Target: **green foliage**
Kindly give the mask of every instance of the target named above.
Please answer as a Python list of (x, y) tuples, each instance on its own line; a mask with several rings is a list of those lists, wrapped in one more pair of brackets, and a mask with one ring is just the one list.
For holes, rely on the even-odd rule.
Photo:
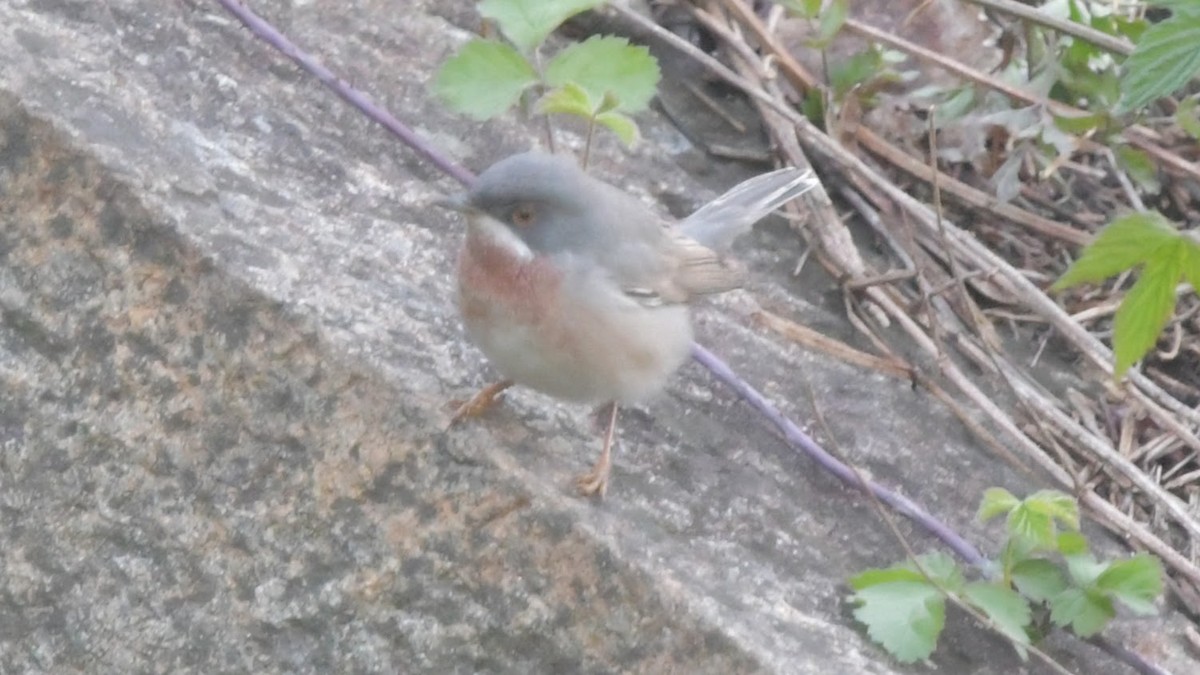
[(594, 36), (583, 42), (574, 44), (562, 50), (546, 66), (545, 81), (554, 88), (574, 83), (586, 91), (592, 100), (599, 102), (608, 94), (617, 101), (613, 109), (625, 112), (636, 112), (645, 109), (654, 95), (661, 74), (656, 61), (645, 47), (630, 45), (626, 39), (612, 36)]
[(444, 64), (434, 81), (434, 91), (453, 110), (481, 120), (497, 116), (513, 106), (531, 89), (541, 90), (535, 108), (539, 113), (573, 115), (608, 128), (629, 146), (639, 138), (637, 126), (627, 114), (645, 109), (654, 95), (661, 74), (657, 62), (645, 47), (631, 45), (623, 37), (599, 36), (566, 47), (549, 60), (543, 72), (535, 67), (537, 50), (553, 30), (571, 16), (603, 4), (603, 0), (485, 0), (478, 5), (481, 15), (494, 21), (511, 45), (492, 40), (474, 40)]
[(1138, 109), (1155, 99), (1173, 92), (1185, 84), (1200, 71), (1200, 13), (1200, 3), (1193, 0), (1155, 0), (1152, 4), (1169, 7), (1173, 13), (1169, 19), (1150, 26), (1140, 35), (1134, 53), (1126, 60), (1120, 83), (1122, 95), (1116, 113), (1121, 114)]
[[(855, 592), (853, 599), (859, 605), (854, 611), (855, 617), (866, 626), (870, 637), (880, 644), (902, 662), (911, 662), (927, 658), (932, 652), (945, 622), (945, 599), (937, 587), (911, 565), (906, 563), (889, 568), (869, 570), (851, 579), (850, 583)], [(955, 567), (954, 563), (946, 554), (932, 553), (919, 558), (920, 565), (932, 577), (936, 578), (939, 571)]]
[(1079, 531), (1079, 511), (1074, 499), (1058, 491), (1042, 490), (1021, 500), (999, 487), (986, 490), (977, 515), (982, 522), (1005, 516), (1006, 536), (1001, 547), (1000, 575), (996, 579), (967, 581), (953, 559), (942, 553), (932, 553), (883, 569), (869, 569), (850, 579), (855, 618), (865, 625), (869, 636), (903, 663), (927, 658), (932, 653), (945, 622), (945, 603), (949, 596), (982, 615), (993, 629), (1007, 637), (1022, 659), (1040, 631), (1034, 616), (1047, 616), (1055, 626), (1068, 627), (1078, 635), (1091, 636), (1103, 629), (1114, 615), (1117, 602), (1142, 615), (1154, 612), (1153, 602), (1162, 592), (1162, 567), (1155, 557), (1143, 553), (1118, 561), (1098, 561), (1089, 553), (1087, 540)]
[(1141, 275), (1122, 301), (1114, 318), (1113, 345), (1115, 356), (1114, 377), (1118, 379), (1153, 347), (1175, 306), (1175, 286), (1183, 280), (1200, 289), (1200, 246), (1195, 239), (1179, 231), (1163, 216), (1154, 211), (1127, 215), (1116, 219), (1098, 234), (1096, 238), (1053, 286), (1053, 290), (1062, 290), (1083, 283), (1096, 282), (1138, 266), (1142, 267)]
[(479, 120), (488, 119), (502, 113), (516, 103), (524, 91), (538, 83), (533, 67), (513, 47), (498, 42), (480, 39), (471, 41), (460, 52), (445, 63), (435, 79), (434, 90), (450, 107)]
[(1194, 139), (1200, 140), (1200, 117), (1196, 97), (1188, 97), (1181, 101), (1176, 111), (1175, 120), (1180, 127)]
[(572, 16), (604, 4), (605, 0), (483, 0), (479, 5), (480, 15), (495, 22), (508, 40), (524, 53), (531, 53), (560, 25)]

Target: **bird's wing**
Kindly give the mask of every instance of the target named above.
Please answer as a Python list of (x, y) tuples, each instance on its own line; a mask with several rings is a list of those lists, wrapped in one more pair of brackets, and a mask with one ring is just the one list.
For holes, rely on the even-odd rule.
[(638, 275), (629, 275), (617, 280), (625, 294), (642, 306), (652, 306), (685, 303), (697, 296), (727, 291), (740, 286), (744, 276), (742, 267), (672, 228), (664, 230), (664, 236), (657, 249), (659, 253), (653, 263), (642, 268)]
[(803, 194), (818, 184), (812, 171), (793, 168), (785, 168), (754, 177), (739, 184), (701, 208), (680, 223), (679, 228), (684, 234), (705, 246), (718, 250), (724, 250), (734, 238), (746, 231), (756, 222), (771, 212)]

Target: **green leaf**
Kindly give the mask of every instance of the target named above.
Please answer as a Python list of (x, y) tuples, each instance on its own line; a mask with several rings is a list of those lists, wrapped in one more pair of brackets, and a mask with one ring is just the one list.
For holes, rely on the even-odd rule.
[(640, 139), (640, 134), (636, 123), (626, 115), (616, 112), (606, 112), (596, 115), (596, 121), (613, 131), (627, 147), (633, 147)]
[(1090, 587), (1109, 567), (1109, 562), (1098, 561), (1089, 554), (1065, 556), (1070, 577), (1075, 584), (1081, 587)]
[(1039, 602), (1047, 602), (1067, 588), (1067, 582), (1065, 574), (1059, 566), (1048, 560), (1037, 558), (1021, 560), (1012, 567), (1011, 576), (1014, 584), (1021, 593), (1032, 600)]
[(1088, 637), (1100, 631), (1115, 614), (1111, 600), (1100, 594), (1077, 588), (1069, 588), (1051, 600), (1051, 621), (1059, 626), (1071, 625), (1074, 632), (1082, 637)]
[(1197, 241), (1195, 232), (1182, 233), (1183, 249), (1183, 276), (1192, 287), (1194, 292), (1200, 293), (1200, 242)]
[(934, 111), (934, 119), (935, 127), (939, 129), (951, 122), (961, 119), (976, 108), (977, 100), (977, 91), (973, 85), (968, 84), (948, 91), (949, 95), (942, 102), (938, 103)]
[(1157, 212), (1132, 213), (1115, 219), (1098, 234), (1095, 240), (1084, 249), (1081, 255), (1052, 287), (1053, 290), (1062, 290), (1082, 283), (1099, 281), (1122, 272), (1146, 261), (1154, 255), (1156, 250), (1178, 238), (1178, 233), (1168, 220)]
[(822, 0), (780, 0), (780, 4), (790, 9), (803, 18), (812, 19), (817, 17), (821, 8)]
[(575, 115), (589, 120), (595, 112), (595, 107), (586, 91), (574, 83), (568, 82), (562, 86), (551, 90), (538, 100), (535, 109), (539, 112), (545, 114), (552, 114), (557, 113)]
[(1113, 348), (1115, 356), (1114, 379), (1119, 380), (1130, 367), (1144, 356), (1156, 343), (1159, 335), (1170, 317), (1176, 304), (1174, 290), (1183, 272), (1184, 259), (1187, 254), (1185, 242), (1176, 237), (1171, 243), (1156, 250), (1153, 258), (1148, 260), (1139, 279), (1125, 296), (1114, 317), (1113, 326)]
[(1194, 97), (1187, 97), (1182, 100), (1177, 108), (1175, 119), (1176, 123), (1187, 133), (1194, 139), (1200, 140), (1200, 115), (1197, 108), (1197, 99)]
[(855, 618), (865, 625), (869, 636), (902, 662), (908, 663), (927, 658), (932, 652), (944, 624), (945, 616), (944, 598), (937, 588), (925, 581), (886, 581), (866, 587), (853, 594), (852, 601), (859, 605), (854, 611)]
[(1076, 116), (1054, 115), (1055, 125), (1060, 129), (1066, 132), (1074, 134), (1083, 134), (1099, 127), (1106, 121), (1105, 113), (1093, 113)]
[(1154, 601), (1162, 592), (1163, 587), (1161, 563), (1153, 556), (1143, 553), (1129, 559), (1114, 562), (1095, 580), (1095, 588), (1104, 592), (1125, 604), (1132, 610), (1141, 614), (1151, 614), (1155, 612)]
[(1029, 508), (1037, 512), (1051, 517), (1058, 522), (1073, 530), (1079, 530), (1079, 515), (1078, 506), (1074, 498), (1067, 494), (1057, 490), (1041, 490), (1026, 498), (1024, 502)]
[(1031, 614), (1029, 606), (1025, 599), (1009, 588), (992, 583), (975, 582), (965, 586), (964, 595), (970, 603), (985, 614), (1002, 634), (1011, 639), (1023, 660), (1027, 656), (1024, 647), (1030, 644), (1030, 639), (1025, 627), (1031, 623)]
[(483, 0), (478, 8), (481, 15), (496, 22), (503, 34), (523, 53), (529, 53), (542, 43), (549, 34), (570, 17), (603, 4), (605, 0)]
[(1157, 166), (1146, 152), (1126, 145), (1119, 145), (1116, 149), (1116, 155), (1119, 165), (1128, 172), (1141, 190), (1148, 194), (1156, 194), (1161, 191), (1161, 183), (1159, 179)]
[[(1188, 82), (1200, 69), (1200, 49), (1195, 48), (1200, 42), (1200, 11), (1175, 11), (1171, 19), (1149, 26), (1141, 36), (1134, 51), (1124, 63), (1121, 84), (1122, 97), (1117, 107), (1117, 114), (1123, 114), (1142, 107), (1156, 98), (1172, 93)], [(1184, 5), (1170, 5), (1173, 9)]]
[(1024, 502), (1009, 512), (1007, 526), (1011, 537), (1030, 541), (1036, 550), (1048, 550), (1054, 545), (1056, 534), (1056, 528), (1052, 517), (1031, 508)]
[(620, 103), (619, 99), (611, 92), (606, 92), (600, 104), (596, 110), (596, 114), (614, 111), (619, 107)]
[(813, 46), (822, 49), (828, 46), (844, 24), (848, 16), (849, 4), (847, 0), (832, 0), (825, 8), (819, 17), (819, 24), (818, 35), (814, 41)]
[(993, 487), (986, 489), (977, 514), (977, 519), (981, 522), (985, 522), (999, 515), (1008, 513), (1021, 502), (1010, 492), (1003, 488)]
[(926, 582), (925, 578), (919, 573), (907, 567), (901, 566), (895, 566), (888, 568), (875, 568), (869, 569), (853, 577), (849, 581), (850, 586), (856, 590), (866, 589), (872, 586), (891, 583), (913, 581)]
[(955, 560), (947, 554), (939, 551), (919, 555), (916, 560), (920, 565), (920, 569), (911, 561), (903, 562), (903, 567), (919, 574), (922, 570), (936, 583), (951, 591), (955, 591), (961, 588), (963, 584), (962, 574)]
[(1067, 532), (1059, 535), (1057, 539), (1057, 550), (1064, 556), (1072, 556), (1084, 554), (1088, 553), (1088, 544), (1086, 538), (1081, 534), (1077, 532)]
[(830, 79), (836, 97), (840, 97), (858, 85), (864, 84), (883, 71), (885, 66), (880, 49), (872, 45), (844, 60), (840, 60), (832, 65)]
[(621, 112), (635, 112), (645, 109), (654, 95), (660, 76), (658, 64), (645, 47), (630, 45), (626, 39), (612, 36), (594, 36), (583, 42), (574, 44), (558, 53), (546, 66), (546, 80), (552, 86), (558, 87), (572, 81), (585, 90), (593, 100), (600, 101), (609, 93), (620, 102), (615, 109)]
[(487, 119), (500, 114), (516, 103), (523, 91), (537, 82), (536, 74), (528, 62), (510, 46), (491, 40), (474, 40), (466, 45), (459, 53), (445, 62), (434, 80), (434, 91), (450, 108), (479, 120)]

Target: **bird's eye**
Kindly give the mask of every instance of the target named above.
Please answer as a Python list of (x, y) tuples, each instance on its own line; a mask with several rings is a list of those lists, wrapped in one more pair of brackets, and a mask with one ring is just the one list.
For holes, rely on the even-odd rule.
[(512, 212), (511, 217), (511, 222), (515, 225), (522, 228), (527, 227), (533, 224), (536, 217), (536, 213), (533, 207), (527, 204), (517, 205)]

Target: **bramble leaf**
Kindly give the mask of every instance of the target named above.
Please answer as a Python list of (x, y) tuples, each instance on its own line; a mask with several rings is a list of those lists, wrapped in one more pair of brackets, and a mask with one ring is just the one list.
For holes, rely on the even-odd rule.
[(436, 76), (433, 87), (436, 94), (454, 110), (478, 120), (488, 119), (502, 113), (518, 101), (523, 91), (537, 83), (536, 74), (528, 62), (510, 46), (496, 41), (472, 40), (457, 54), (446, 61)]
[(1017, 562), (1013, 567), (1011, 573), (1013, 583), (1022, 594), (1034, 601), (1043, 602), (1049, 601), (1067, 588), (1067, 580), (1060, 567), (1049, 560), (1037, 558), (1032, 558)]
[(1074, 498), (1067, 494), (1057, 490), (1040, 490), (1026, 498), (1024, 502), (1029, 508), (1051, 517), (1058, 522), (1072, 530), (1079, 530), (1079, 515), (1078, 506)]
[(1132, 213), (1115, 219), (1098, 234), (1094, 241), (1085, 248), (1081, 255), (1052, 287), (1053, 290), (1062, 290), (1082, 283), (1099, 281), (1122, 272), (1146, 261), (1153, 256), (1157, 249), (1178, 237), (1178, 233), (1168, 220), (1157, 212)]
[(596, 121), (613, 131), (628, 148), (634, 146), (641, 137), (636, 123), (629, 117), (618, 112), (612, 111), (600, 113), (596, 117)]
[(854, 610), (855, 617), (866, 626), (868, 635), (901, 662), (909, 663), (926, 658), (932, 653), (944, 624), (945, 616), (944, 598), (935, 586), (923, 580), (897, 580), (874, 584), (856, 591), (851, 599), (860, 605)]
[(603, 4), (605, 0), (484, 0), (477, 6), (481, 15), (496, 22), (502, 33), (523, 53), (530, 53), (539, 45), (563, 22), (575, 15)]
[(1069, 588), (1051, 600), (1051, 620), (1055, 625), (1062, 626), (1071, 625), (1074, 632), (1082, 637), (1088, 637), (1100, 631), (1115, 614), (1111, 600), (1100, 594), (1077, 588)]
[(1158, 168), (1147, 152), (1125, 145), (1121, 145), (1116, 148), (1115, 154), (1119, 165), (1128, 172), (1130, 176), (1142, 191), (1149, 194), (1157, 194), (1161, 189), (1161, 183), (1158, 176)]
[(999, 515), (1006, 514), (1021, 503), (1012, 493), (1002, 488), (993, 487), (986, 489), (977, 514), (977, 519), (981, 522), (985, 522)]
[(1180, 127), (1194, 139), (1200, 140), (1200, 115), (1198, 115), (1197, 100), (1195, 97), (1188, 97), (1181, 100), (1175, 114), (1175, 121)]
[(630, 45), (626, 39), (612, 36), (594, 36), (583, 42), (574, 44), (562, 50), (547, 64), (545, 72), (546, 81), (555, 88), (572, 81), (587, 91), (592, 100), (599, 101), (609, 94), (618, 101), (615, 109), (622, 112), (635, 112), (645, 109), (654, 95), (660, 76), (658, 64), (645, 47)]
[(1056, 548), (1062, 556), (1072, 556), (1088, 553), (1088, 546), (1086, 538), (1077, 531), (1063, 533), (1058, 536)]
[(1140, 277), (1123, 299), (1115, 315), (1113, 324), (1114, 378), (1119, 380), (1130, 367), (1144, 356), (1156, 343), (1159, 335), (1171, 315), (1176, 303), (1174, 290), (1183, 272), (1187, 243), (1177, 236), (1169, 244), (1159, 247), (1147, 262)]
[(1194, 0), (1188, 3), (1160, 3), (1172, 7), (1173, 14), (1170, 19), (1149, 26), (1141, 36), (1134, 51), (1123, 64), (1123, 74), (1120, 81), (1122, 96), (1116, 110), (1117, 114), (1123, 114), (1142, 107), (1155, 99), (1173, 92), (1188, 82), (1200, 69), (1200, 49), (1195, 48), (1200, 41), (1200, 13)]
[(1162, 592), (1162, 568), (1158, 559), (1146, 553), (1142, 553), (1128, 559), (1114, 562), (1095, 579), (1095, 588), (1120, 601), (1134, 611), (1141, 614), (1150, 614), (1154, 612), (1154, 601)]
[(1031, 613), (1028, 603), (1021, 595), (1006, 587), (992, 583), (974, 582), (965, 586), (964, 593), (967, 600), (986, 615), (1001, 633), (1012, 640), (1022, 659), (1026, 657), (1025, 646), (1030, 645), (1030, 638), (1025, 629), (1031, 622)]
[(576, 115), (588, 120), (595, 112), (595, 107), (586, 91), (574, 83), (569, 82), (548, 92), (538, 101), (535, 107), (538, 112), (545, 114), (559, 113)]

